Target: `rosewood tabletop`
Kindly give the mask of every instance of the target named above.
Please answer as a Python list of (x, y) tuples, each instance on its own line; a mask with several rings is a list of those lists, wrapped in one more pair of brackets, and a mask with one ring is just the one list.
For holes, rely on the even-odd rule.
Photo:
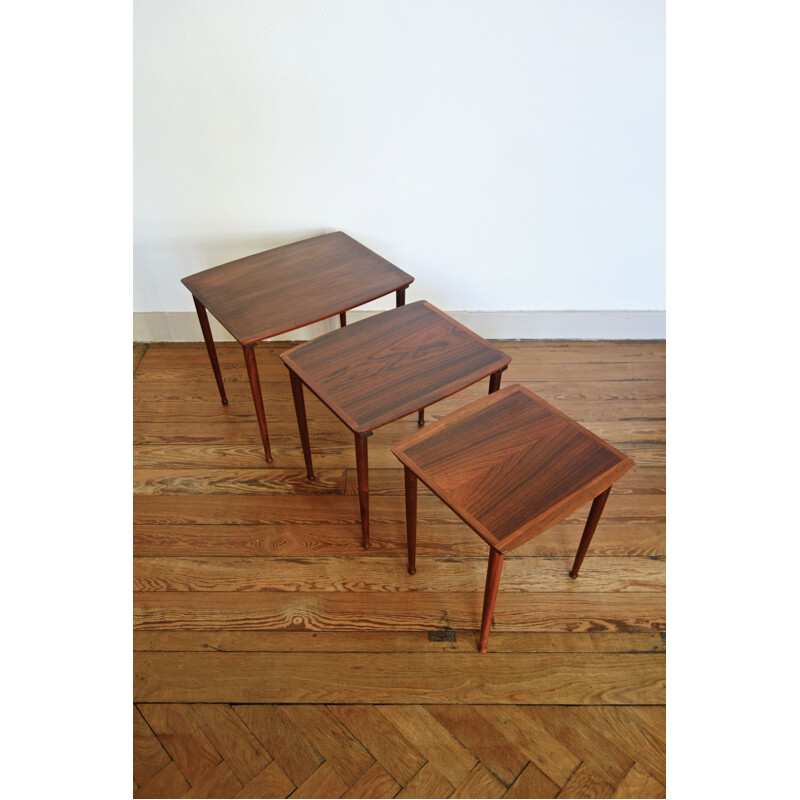
[(346, 311), (395, 291), (397, 306), (405, 303), (405, 290), (414, 278), (341, 231), (315, 237), (256, 254), (185, 277), (182, 282), (192, 294), (222, 402), (228, 404), (207, 316), (208, 310), (243, 347), (245, 360), (267, 461), (271, 460), (266, 420), (253, 347), (258, 342), (338, 314), (342, 325), (346, 325)]
[(280, 354), (290, 373), (301, 438), (309, 479), (314, 480), (303, 395), (304, 384), (349, 427), (355, 436), (364, 547), (369, 547), (367, 439), (374, 429), (412, 413), (420, 412), (420, 424), (424, 408), (490, 375), (489, 392), (499, 389), (501, 374), (511, 360), (509, 356), (426, 301), (419, 301), (377, 315), (331, 332)]
[(612, 485), (634, 466), (632, 460), (524, 387), (515, 384), (472, 403), (404, 439), (392, 449), (405, 468), (409, 572), (415, 573), (416, 523), (416, 480), (421, 480), (491, 547), (479, 650), (485, 651), (504, 554), (531, 540), (592, 500), (592, 506), (570, 576), (576, 578)]

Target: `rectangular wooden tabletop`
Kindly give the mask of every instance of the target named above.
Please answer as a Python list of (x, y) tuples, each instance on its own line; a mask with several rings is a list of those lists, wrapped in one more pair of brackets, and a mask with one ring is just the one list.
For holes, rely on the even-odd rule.
[(507, 366), (510, 357), (426, 301), (419, 301), (405, 306), (386, 311), (297, 346), (281, 355), (284, 361), (319, 398), (355, 432), (365, 433), (430, 405)]
[(515, 384), (470, 404), (412, 434), (393, 448), (395, 455), (447, 505), (491, 545), (501, 552), (511, 550), (546, 530), (584, 505), (611, 486), (635, 465), (630, 459), (526, 388)]
[(185, 286), (241, 344), (246, 345), (322, 320), (408, 286), (414, 278), (342, 232), (334, 232), (276, 248), (202, 271), (182, 279)]

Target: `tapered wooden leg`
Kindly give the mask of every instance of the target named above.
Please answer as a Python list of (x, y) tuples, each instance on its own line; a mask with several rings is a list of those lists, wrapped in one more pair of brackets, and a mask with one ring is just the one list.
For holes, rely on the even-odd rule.
[(502, 566), (505, 555), (491, 546), (490, 551), (485, 589), (482, 620), (478, 652), (485, 653), (487, 648), (487, 644), (490, 631)]
[(489, 389), (488, 393), (490, 394), (495, 392), (499, 390), (500, 388), (502, 373), (507, 367), (503, 367), (503, 368), (497, 371), (490, 376)]
[(405, 292), (406, 290), (405, 287), (396, 290), (396, 307), (405, 306)]
[(418, 414), (418, 426), (422, 427), (425, 423), (425, 408), (420, 408)]
[(215, 345), (211, 331), (206, 309), (197, 298), (193, 296), (195, 306), (206, 346), (220, 395), (223, 406), (228, 404), (216, 351)]
[(342, 312), (339, 314), (340, 326), (341, 327), (345, 327), (347, 323), (346, 314), (346, 312)]
[(314, 476), (310, 449), (307, 420), (304, 401), (303, 385), (301, 380), (290, 368), (289, 373), (297, 420), (304, 458), (307, 471), (307, 476), (309, 481), (314, 481)]
[(404, 466), (405, 476), (405, 493), (406, 515), (407, 539), (408, 569), (409, 574), (413, 575), (416, 571), (415, 563), (416, 547), (416, 527), (417, 505), (417, 477), (415, 473), (406, 466)]
[(368, 437), (373, 435), (369, 432), (365, 434), (355, 434), (355, 441), (358, 487), (362, 532), (362, 544), (365, 549), (370, 548), (369, 525), (369, 495), (368, 472), (368, 450), (367, 445)]
[(262, 395), (254, 350), (254, 345), (243, 346), (244, 355), (254, 403), (262, 440), (267, 462), (271, 464), (272, 459)]
[(570, 575), (571, 578), (576, 579), (586, 553), (588, 549), (605, 505), (611, 490), (611, 486), (605, 491), (596, 497), (593, 501)]

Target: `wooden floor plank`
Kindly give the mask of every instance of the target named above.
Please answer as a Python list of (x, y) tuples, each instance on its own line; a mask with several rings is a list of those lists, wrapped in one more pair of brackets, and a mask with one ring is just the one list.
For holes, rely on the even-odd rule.
[(521, 710), (559, 739), (564, 746), (576, 755), (599, 777), (613, 786), (617, 786), (633, 765), (633, 759), (590, 726), (582, 722), (569, 708), (556, 706), (527, 706)]
[(613, 798), (666, 798), (666, 788), (637, 764), (634, 764), (624, 778), (617, 787)]
[(613, 798), (614, 788), (597, 776), (586, 764), (582, 763), (556, 797), (561, 798)]
[[(221, 523), (207, 525), (185, 524), (140, 524), (133, 527), (134, 555), (139, 556), (275, 556), (279, 557), (308, 556), (364, 556), (359, 521), (355, 519), (324, 524), (317, 522), (278, 523), (242, 525)], [(589, 551), (592, 556), (664, 556), (666, 548), (666, 527), (664, 523), (617, 523), (601, 520)], [(466, 556), (487, 557), (489, 547), (464, 524), (437, 521), (418, 528), (417, 547), (418, 569), (424, 569), (424, 559), (433, 556)], [(579, 519), (562, 522), (514, 551), (515, 556), (575, 556), (585, 522)], [(404, 518), (372, 523), (370, 555), (406, 557), (407, 549)]]
[(501, 783), (482, 763), (478, 762), (470, 773), (452, 794), (450, 798), (498, 798), (503, 796), (507, 787)]
[(511, 785), (526, 765), (528, 759), (512, 743), (487, 724), (474, 707), (463, 705), (426, 705), (424, 709), (445, 727), (501, 781), (507, 786)]
[[(256, 417), (251, 397), (248, 405), (244, 401), (223, 405), (210, 400), (141, 400), (134, 405), (133, 423), (169, 422), (194, 422), (217, 423), (237, 420), (256, 426)], [(619, 400), (613, 402), (598, 400), (590, 402), (579, 399), (559, 399), (542, 397), (561, 411), (585, 426), (590, 427), (592, 422), (622, 420), (664, 420), (666, 416), (666, 400), (639, 399)], [(430, 415), (426, 412), (426, 419), (434, 420), (449, 414), (486, 394), (485, 386), (481, 386), (477, 391), (464, 390), (454, 397), (443, 400), (431, 407)], [(268, 422), (294, 419), (294, 407), (289, 397), (272, 399), (265, 404), (265, 411)], [(306, 394), (307, 412), (317, 419), (337, 419), (318, 400)], [(408, 429), (417, 423), (410, 416), (405, 418)], [(316, 443), (312, 434), (311, 439), (312, 451), (316, 454)], [(509, 379), (505, 385), (515, 382)]]
[(363, 746), (331, 712), (328, 708), (320, 705), (299, 704), (278, 706), (278, 713), (306, 733), (316, 749), (349, 787), (353, 785), (375, 761)]
[(235, 795), (236, 798), (286, 798), (294, 791), (295, 786), (281, 768), (276, 761), (272, 761), (263, 771), (256, 776)]
[[(634, 759), (643, 768), (662, 784), (666, 784), (666, 756), (664, 742), (655, 737), (643, 728), (640, 722), (622, 713), (622, 709), (611, 707), (588, 706), (573, 709), (573, 713), (577, 718), (585, 721), (601, 734)], [(654, 715), (660, 716), (663, 709), (654, 709)]]
[[(461, 633), (453, 630), (430, 632), (368, 632), (353, 636), (352, 632), (264, 631), (137, 631), (133, 633), (134, 651), (198, 652), (321, 652), (334, 654), (344, 652), (394, 653), (431, 652), (475, 652), (475, 638), (472, 632)], [(666, 649), (663, 634), (655, 632), (635, 633), (600, 632), (578, 633), (514, 633), (494, 632), (491, 637), (492, 652), (537, 653), (663, 653)]]
[(190, 707), (193, 718), (206, 737), (220, 754), (242, 785), (247, 784), (266, 768), (273, 759), (269, 753), (243, 722), (227, 704), (194, 704)]
[[(446, 628), (462, 631), (480, 629), (482, 610), (481, 592), (421, 593), (382, 593), (378, 604), (371, 594), (309, 592), (137, 592), (134, 596), (134, 630), (311, 630), (326, 631), (439, 630)], [(663, 593), (609, 593), (549, 592), (538, 594), (505, 592), (500, 589), (494, 614), (493, 630), (513, 632), (530, 631), (612, 631), (629, 632), (663, 630), (665, 623), (665, 598)]]
[[(279, 495), (254, 496), (222, 495), (184, 496), (136, 495), (133, 499), (133, 520), (135, 524), (299, 524), (315, 523), (324, 526), (342, 523), (353, 523), (354, 515), (358, 521), (356, 498), (338, 495), (311, 495), (307, 496)], [(665, 497), (655, 494), (639, 494), (615, 495), (611, 493), (604, 510), (602, 523), (665, 522)], [(418, 528), (437, 522), (464, 524), (437, 497), (421, 495), (418, 504)], [(396, 523), (404, 519), (404, 497), (370, 497), (370, 520), (377, 524)], [(584, 522), (589, 509), (581, 509), (565, 519)]]
[(555, 798), (560, 791), (560, 787), (549, 778), (534, 764), (529, 762), (503, 797), (510, 798)]
[(223, 758), (200, 730), (187, 707), (178, 705), (157, 703), (153, 704), (139, 704), (140, 712), (189, 783), (193, 784), (220, 762)]
[(381, 765), (376, 762), (370, 767), (342, 797), (347, 798), (391, 798), (395, 796), (401, 787)]
[(133, 708), (133, 778), (140, 788), (170, 763), (171, 759), (136, 707)]
[(345, 494), (346, 471), (342, 469), (315, 470), (315, 482), (308, 481), (305, 469), (240, 470), (233, 469), (195, 470), (136, 468), (134, 472), (133, 492), (137, 495), (237, 495), (292, 494), (296, 495), (321, 494)]
[(174, 761), (170, 761), (168, 765), (153, 776), (133, 794), (135, 798), (176, 798), (181, 796), (190, 789), (190, 785)]
[(517, 748), (551, 780), (561, 787), (567, 782), (580, 763), (580, 758), (575, 755), (535, 720), (519, 708), (504, 709), (497, 706), (486, 705), (476, 707), (477, 712), (491, 728)]
[(301, 730), (271, 705), (237, 705), (232, 708), (248, 728), (264, 746), (292, 782), (298, 786), (311, 776), (324, 760)]
[(342, 779), (330, 763), (325, 762), (305, 781), (300, 785), (292, 795), (293, 798), (337, 798), (342, 797), (349, 787)]
[[(236, 418), (227, 419), (210, 422), (192, 422), (179, 419), (169, 423), (161, 421), (136, 421), (133, 426), (133, 445), (152, 444), (216, 444), (245, 445), (253, 442), (252, 423)], [(666, 436), (666, 422), (664, 418), (621, 419), (597, 420), (587, 426), (598, 436), (623, 449), (625, 442), (639, 442), (664, 443)], [(308, 422), (309, 430), (317, 443), (317, 436), (322, 435), (346, 445), (348, 433), (344, 427), (336, 425), (330, 418), (309, 417)], [(404, 420), (378, 429), (374, 434), (376, 441), (397, 439), (410, 434), (416, 424), (414, 420)], [(292, 438), (298, 435), (296, 420), (269, 419), (270, 437), (279, 436), (285, 444), (291, 444)]]
[(182, 796), (186, 798), (230, 798), (236, 795), (242, 789), (242, 785), (226, 763), (222, 762), (199, 778), (197, 782), (193, 784), (191, 789)]
[(384, 705), (379, 707), (380, 713), (401, 732), (406, 739), (413, 741), (414, 745), (430, 764), (456, 788), (467, 778), (477, 762), (476, 757), (462, 745), (420, 705)]
[(418, 751), (403, 735), (393, 723), (374, 706), (364, 705), (334, 705), (329, 708), (348, 728), (401, 786), (405, 786), (424, 764), (426, 760)]
[[(447, 703), (664, 704), (664, 654), (552, 653), (339, 653), (334, 660), (326, 653), (147, 653), (134, 654), (134, 698), (135, 702), (330, 703)], [(278, 758), (273, 746), (254, 731), (273, 757)]]
[[(275, 591), (294, 592), (482, 592), (485, 582), (486, 558), (449, 557), (427, 558), (414, 576), (408, 575), (406, 558), (374, 556), (350, 557), (345, 564), (340, 557), (311, 556), (303, 558), (135, 557), (134, 562), (134, 591), (183, 592)], [(568, 578), (574, 558), (522, 557), (506, 556), (503, 566), (502, 582), (503, 592), (565, 592), (578, 593), (661, 592), (665, 591), (664, 566), (660, 560), (646, 557), (590, 557), (585, 560), (579, 581)]]
[(400, 798), (449, 798), (455, 788), (430, 763), (426, 763), (412, 779), (395, 797)]

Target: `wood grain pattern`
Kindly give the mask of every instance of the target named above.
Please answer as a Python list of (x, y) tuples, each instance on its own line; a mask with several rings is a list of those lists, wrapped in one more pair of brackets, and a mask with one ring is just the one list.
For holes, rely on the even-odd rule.
[(609, 488), (634, 466), (631, 460), (520, 385), (515, 384), (476, 402), (410, 436), (391, 451), (486, 541), (501, 552), (510, 550), (548, 529)]
[[(228, 525), (284, 524), (299, 525), (315, 524), (321, 526), (344, 524), (358, 525), (358, 500), (353, 497), (337, 495), (294, 496), (290, 495), (246, 496), (219, 496), (213, 495), (191, 496), (160, 496), (138, 495), (133, 498), (133, 520), (135, 524)], [(603, 515), (603, 526), (609, 522), (634, 523), (660, 523), (665, 521), (665, 498), (661, 495), (617, 495), (612, 494)], [(371, 504), (372, 521), (377, 524), (404, 524), (404, 497), (388, 496), (373, 498)], [(461, 524), (461, 520), (435, 497), (420, 495), (418, 506), (418, 526), (440, 523)], [(588, 509), (579, 508), (565, 519), (584, 523)]]
[[(485, 575), (485, 559), (453, 557), (427, 559), (424, 573), (411, 577), (397, 558), (383, 557), (357, 557), (351, 559), (345, 572), (339, 557), (320, 557), (313, 558), (222, 558), (138, 557), (134, 559), (134, 591), (220, 591), (347, 592), (461, 592), (480, 591)], [(574, 593), (625, 592), (661, 592), (665, 590), (663, 564), (660, 559), (643, 558), (589, 558), (579, 582), (566, 581), (572, 561), (568, 558), (535, 558), (510, 556), (504, 562), (502, 592), (570, 592)]]
[(635, 763), (623, 780), (617, 787), (614, 796), (616, 798), (666, 798), (666, 788)]
[(265, 747), (295, 785), (300, 785), (314, 773), (324, 760), (305, 735), (302, 730), (276, 708), (270, 705), (244, 705), (234, 707), (235, 712)]
[(376, 706), (356, 705), (341, 705), (332, 707), (333, 712), (364, 745), (385, 768), (392, 777), (402, 786), (406, 785), (426, 762), (426, 758), (410, 743), (397, 727), (390, 722)]
[(170, 704), (141, 704), (139, 709), (150, 728), (159, 739), (172, 759), (179, 767), (182, 774), (191, 782), (202, 775), (221, 761), (221, 756), (198, 727), (189, 708)]
[(159, 740), (150, 728), (137, 708), (133, 709), (133, 779), (140, 787), (146, 785), (148, 781), (170, 763), (171, 759), (164, 749)]
[[(354, 638), (351, 632), (207, 631), (135, 631), (133, 637), (134, 651), (195, 652), (317, 652), (333, 654), (347, 652), (392, 653), (427, 652), (474, 652), (473, 636), (460, 637), (454, 630), (449, 638), (439, 639), (430, 637), (428, 632), (365, 632)], [(666, 649), (663, 635), (655, 632), (639, 633), (591, 632), (577, 636), (571, 633), (499, 633), (494, 633), (493, 646), (494, 652), (527, 653), (663, 653)]]
[(472, 754), (507, 786), (511, 785), (527, 764), (528, 759), (520, 750), (512, 746), (506, 738), (497, 736), (496, 732), (472, 706), (458, 705), (425, 705), (426, 709), (433, 717), (456, 737)]
[(282, 706), (279, 712), (299, 728), (303, 729), (318, 752), (329, 763), (348, 786), (353, 785), (375, 761), (363, 746), (337, 718), (329, 709), (319, 705), (298, 704)]
[(561, 788), (546, 776), (535, 764), (528, 762), (524, 770), (518, 775), (516, 780), (506, 793), (505, 797), (510, 798), (555, 798), (558, 794)]
[(476, 757), (453, 737), (446, 728), (439, 723), (421, 705), (385, 705), (379, 707), (379, 712), (406, 737), (414, 739), (429, 763), (455, 787), (459, 786), (467, 777), (477, 762)]
[(163, 652), (135, 653), (134, 699), (138, 702), (320, 703), (390, 703), (400, 698), (409, 703), (566, 703), (623, 705), (632, 704), (664, 704), (664, 654), (487, 653), (483, 655), (472, 653), (340, 653), (334, 660), (324, 653), (289, 653), (247, 652), (225, 653)]
[(409, 285), (415, 279), (342, 232), (335, 232), (289, 244), (239, 259), (183, 278), (182, 283), (242, 345), (251, 344), (338, 314)]
[[(138, 524), (134, 530), (134, 547), (143, 556), (245, 556), (258, 555), (267, 557), (318, 556), (359, 556), (363, 553), (354, 520), (326, 525), (314, 522), (251, 524)], [(592, 556), (645, 556), (659, 558), (665, 554), (665, 527), (664, 523), (628, 522), (611, 523), (604, 519), (601, 533), (592, 544)], [(454, 525), (442, 520), (430, 521), (424, 527), (425, 536), (417, 539), (417, 552), (421, 555), (450, 557), (487, 555), (486, 544), (464, 524)], [(581, 536), (583, 520), (577, 519), (560, 523), (542, 536), (534, 539), (514, 551), (514, 556), (573, 556)], [(377, 555), (404, 557), (406, 544), (404, 520), (396, 519), (372, 525), (375, 538), (370, 553)]]
[(418, 301), (331, 332), (281, 354), (282, 359), (288, 368), (302, 379), (303, 383), (355, 433), (366, 433), (437, 402), (507, 366), (511, 359), (494, 345), (482, 339), (427, 302)]
[(580, 764), (569, 780), (564, 786), (558, 796), (562, 798), (613, 798), (614, 787), (601, 779), (585, 764)]
[(428, 761), (396, 797), (401, 798), (449, 798), (455, 789)]
[(511, 742), (551, 780), (562, 787), (580, 764), (580, 758), (565, 747), (546, 728), (524, 713), (523, 708), (511, 708), (506, 711), (494, 706), (481, 706), (476, 709), (478, 713), (485, 721), (490, 728), (499, 733), (507, 740)]
[[(183, 592), (139, 592), (134, 595), (134, 630), (349, 630), (353, 631), (416, 630), (436, 631), (446, 627), (458, 630), (476, 630), (480, 627), (482, 603), (481, 594), (473, 592), (432, 593), (387, 593), (377, 605), (369, 594), (297, 592), (219, 592), (198, 594)], [(622, 593), (616, 594), (553, 592), (534, 595), (500, 592), (493, 619), (496, 631), (609, 631), (632, 632), (665, 629), (665, 601), (662, 594)]]
[(394, 797), (401, 787), (380, 764), (375, 763), (354, 783), (352, 787), (341, 796), (345, 798), (361, 798)]

